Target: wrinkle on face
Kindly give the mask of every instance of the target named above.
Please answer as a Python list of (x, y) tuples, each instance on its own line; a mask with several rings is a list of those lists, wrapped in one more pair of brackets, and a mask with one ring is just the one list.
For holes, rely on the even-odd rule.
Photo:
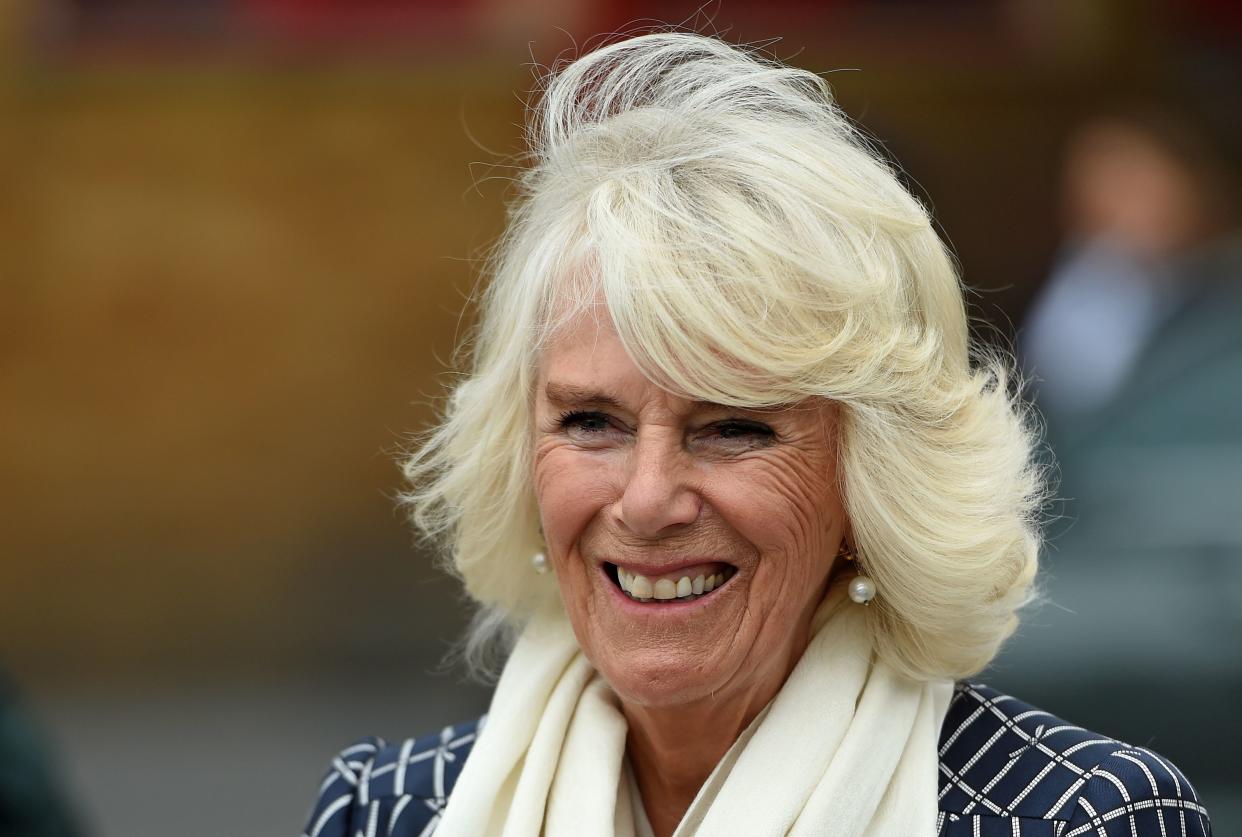
[[(632, 361), (607, 319), (584, 317), (557, 330), (542, 354), (537, 379), (532, 475), (548, 549), (566, 609), (583, 651), (625, 703), (666, 706), (755, 694), (774, 694), (806, 646), (811, 618), (825, 588), (846, 526), (836, 480), (835, 406), (818, 398), (773, 411), (744, 410), (677, 397), (649, 381)], [(685, 619), (664, 619), (619, 606), (615, 586), (599, 568), (609, 560), (657, 563), (690, 555), (723, 561), (737, 568), (736, 576)], [(599, 391), (608, 395), (597, 411), (615, 421), (606, 435), (568, 434), (560, 424), (563, 408), (548, 397), (549, 383), (555, 393)], [(751, 443), (714, 428), (738, 416), (770, 425), (773, 437)], [(694, 517), (683, 521), (658, 501), (661, 495), (695, 501), (674, 510)]]

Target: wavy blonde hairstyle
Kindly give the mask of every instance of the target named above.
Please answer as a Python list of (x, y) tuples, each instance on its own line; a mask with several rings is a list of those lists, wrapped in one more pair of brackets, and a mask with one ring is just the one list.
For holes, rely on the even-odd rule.
[(544, 607), (560, 607), (554, 579), (531, 572), (530, 556), (542, 547), (531, 477), (533, 383), (541, 346), (558, 322), (602, 299), (632, 359), (653, 381), (685, 397), (747, 407), (791, 404), (812, 396), (839, 404), (839, 479), (860, 565), (876, 582), (880, 595), (867, 612), (880, 656), (913, 678), (968, 676), (985, 666), (1017, 624), (1016, 610), (1030, 598), (1037, 560), (1044, 475), (1033, 463), (1034, 427), (1000, 356), (972, 351), (960, 279), (926, 212), (839, 111), (823, 79), (710, 37), (664, 32), (626, 40), (594, 51), (553, 72), (529, 118), (528, 143), (531, 158), (492, 260), (467, 374), (453, 387), (441, 422), (403, 464), (412, 487), (403, 497), (419, 530), (442, 547), (479, 611), (467, 642), (467, 658), (478, 660), (491, 641)]

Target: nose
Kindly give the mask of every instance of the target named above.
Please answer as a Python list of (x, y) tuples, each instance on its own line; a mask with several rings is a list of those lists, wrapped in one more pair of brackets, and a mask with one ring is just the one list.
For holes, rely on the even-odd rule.
[(667, 438), (655, 437), (642, 438), (642, 433), (631, 451), (629, 473), (617, 510), (619, 520), (630, 533), (643, 539), (660, 539), (674, 534), (697, 519), (701, 511), (702, 499), (689, 482), (692, 470), (678, 444)]

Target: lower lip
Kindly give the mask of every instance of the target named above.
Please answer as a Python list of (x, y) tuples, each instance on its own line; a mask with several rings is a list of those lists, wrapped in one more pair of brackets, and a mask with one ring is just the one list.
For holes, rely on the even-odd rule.
[(627, 594), (613, 581), (604, 565), (600, 564), (599, 571), (604, 582), (618, 601), (618, 606), (626, 611), (650, 617), (662, 614), (669, 616), (682, 615), (702, 608), (717, 600), (717, 593), (732, 582), (733, 576), (711, 593), (690, 601), (672, 600), (664, 600), (659, 602), (643, 603), (632, 598)]

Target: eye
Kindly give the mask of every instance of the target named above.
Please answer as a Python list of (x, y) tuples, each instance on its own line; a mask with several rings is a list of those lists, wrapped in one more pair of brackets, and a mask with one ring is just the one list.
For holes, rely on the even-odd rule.
[(570, 411), (562, 414), (558, 421), (558, 427), (572, 439), (581, 442), (596, 442), (601, 440), (616, 429), (610, 416), (604, 413), (595, 411)]
[(775, 431), (769, 426), (760, 422), (741, 419), (730, 419), (711, 424), (703, 430), (701, 435), (705, 440), (735, 447), (759, 447), (772, 443), (776, 437)]

